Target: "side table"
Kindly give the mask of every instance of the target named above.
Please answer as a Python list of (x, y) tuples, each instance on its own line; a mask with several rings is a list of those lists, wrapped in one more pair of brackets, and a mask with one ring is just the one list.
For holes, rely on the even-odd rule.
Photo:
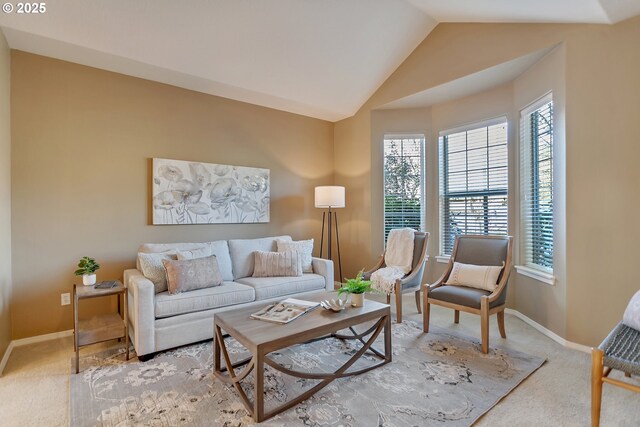
[[(74, 317), (74, 339), (75, 363), (76, 375), (79, 371), (79, 353), (80, 347), (111, 340), (125, 338), (126, 360), (129, 360), (129, 346), (128, 331), (127, 308), (127, 289), (120, 281), (116, 281), (117, 285), (115, 287), (107, 289), (95, 289), (95, 285), (87, 286), (73, 284), (73, 297), (74, 303), (73, 307)], [(112, 296), (116, 295), (118, 299), (118, 313), (114, 313), (98, 315), (88, 319), (79, 320), (78, 316), (79, 302), (84, 299)], [(121, 306), (120, 301), (121, 295), (123, 298), (123, 312), (121, 318), (120, 309)]]

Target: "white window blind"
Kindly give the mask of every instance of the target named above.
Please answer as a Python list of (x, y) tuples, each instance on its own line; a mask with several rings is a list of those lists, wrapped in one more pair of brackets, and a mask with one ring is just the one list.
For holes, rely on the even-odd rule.
[(424, 149), (425, 139), (424, 135), (411, 135), (409, 136), (385, 136), (384, 143), (384, 233), (385, 243), (390, 229), (407, 227), (419, 230), (424, 230), (425, 199), (424, 194)]
[(501, 119), (444, 132), (440, 136), (440, 164), (441, 254), (446, 255), (451, 254), (456, 235), (465, 234), (507, 234), (508, 210), (508, 158), (506, 117)]
[(521, 163), (520, 167), (521, 183), (521, 216), (522, 254), (526, 266), (551, 272), (553, 268), (553, 116), (553, 103), (550, 93), (521, 112), (521, 127), (520, 131), (521, 143)]

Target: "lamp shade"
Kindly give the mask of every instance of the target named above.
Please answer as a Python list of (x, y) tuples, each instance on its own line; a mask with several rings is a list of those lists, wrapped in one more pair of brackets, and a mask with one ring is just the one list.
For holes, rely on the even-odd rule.
[(341, 186), (319, 186), (315, 188), (315, 208), (345, 208), (345, 187)]

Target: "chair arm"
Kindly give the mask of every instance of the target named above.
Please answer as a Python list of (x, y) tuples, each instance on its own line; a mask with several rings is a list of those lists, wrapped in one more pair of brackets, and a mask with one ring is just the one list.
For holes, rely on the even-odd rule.
[(363, 279), (365, 280), (369, 280), (372, 274), (377, 270), (381, 268), (384, 264), (384, 254), (381, 254), (377, 261), (376, 262), (375, 266), (370, 269), (371, 270), (363, 271)]
[(334, 278), (334, 272), (333, 261), (320, 258), (312, 257), (312, 264), (313, 272), (320, 275), (324, 276), (325, 282), (325, 289), (328, 291), (335, 291)]
[(492, 293), (486, 296), (486, 298), (488, 298), (489, 303), (493, 302), (498, 299), (505, 290), (510, 274), (510, 270), (506, 271), (497, 287), (496, 288)]
[(453, 261), (450, 261), (446, 269), (439, 279), (437, 279), (437, 281), (430, 285), (427, 283), (423, 284), (422, 289), (423, 287), (423, 292), (428, 293), (433, 290), (443, 285), (448, 276), (449, 275), (453, 265)]
[(128, 289), (128, 314), (129, 322), (133, 330), (133, 338), (132, 342), (138, 356), (148, 354), (155, 352), (155, 290), (153, 282), (143, 276), (141, 272), (136, 269), (129, 269), (124, 271), (124, 278), (125, 284)]
[(401, 285), (414, 285), (412, 286), (407, 286), (410, 288), (417, 286), (419, 286), (423, 276), (426, 263), (426, 258), (418, 268), (414, 268), (407, 276), (399, 280)]

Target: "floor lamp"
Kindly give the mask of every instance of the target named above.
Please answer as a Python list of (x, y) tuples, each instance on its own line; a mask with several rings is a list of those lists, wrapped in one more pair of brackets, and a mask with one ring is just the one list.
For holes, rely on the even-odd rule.
[(338, 255), (339, 276), (341, 281), (343, 280), (342, 273), (340, 251), (338, 228), (337, 213), (331, 209), (345, 207), (345, 187), (341, 186), (320, 186), (315, 188), (315, 207), (318, 208), (328, 209), (328, 213), (323, 211), (322, 222), (322, 231), (320, 249), (320, 257), (323, 258), (323, 252), (325, 229), (325, 219), (327, 219), (327, 259), (332, 260), (332, 240), (333, 228), (332, 223), (335, 224), (336, 244)]

